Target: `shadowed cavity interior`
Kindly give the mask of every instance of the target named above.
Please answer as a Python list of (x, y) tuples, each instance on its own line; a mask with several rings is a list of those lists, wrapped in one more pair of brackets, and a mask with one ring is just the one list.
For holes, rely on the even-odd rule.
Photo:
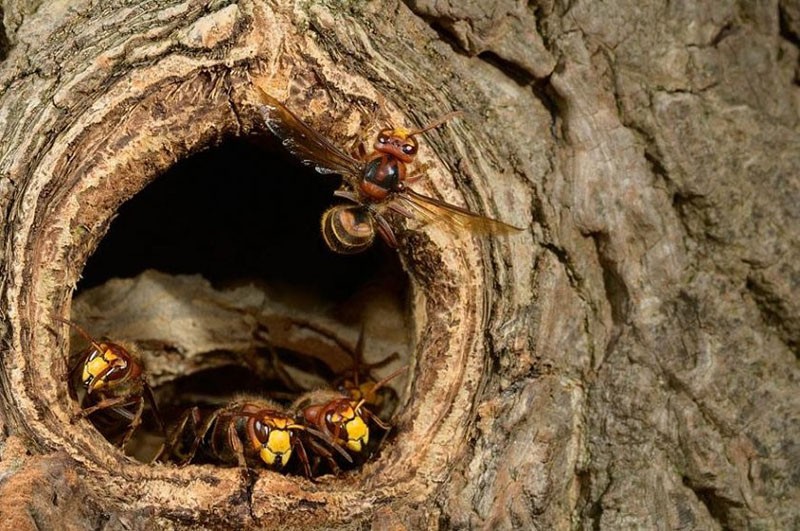
[[(332, 194), (340, 184), (338, 177), (320, 175), (269, 143), (234, 138), (177, 163), (120, 208), (110, 228), (87, 263), (73, 300), (72, 319), (84, 326), (90, 334), (128, 342), (142, 357), (167, 422), (174, 421), (183, 409), (198, 402), (210, 407), (221, 404), (244, 392), (273, 398), (286, 405), (306, 387), (324, 386), (352, 364), (352, 352), (363, 325), (365, 332), (367, 361), (376, 361), (395, 351), (400, 354), (396, 362), (379, 370), (384, 375), (404, 363), (410, 352), (408, 281), (395, 252), (379, 242), (361, 255), (339, 256), (326, 248), (319, 231), (321, 212), (338, 201)], [(155, 438), (153, 423), (148, 420), (129, 452), (139, 456)], [(275, 371), (278, 365), (293, 377), (295, 388)], [(73, 335), (73, 347), (87, 346)]]
[(392, 272), (398, 279), (404, 276), (393, 252), (378, 244), (356, 257), (336, 255), (325, 247), (319, 231), (320, 216), (325, 209), (338, 201), (332, 194), (338, 188), (340, 179), (335, 176), (324, 176), (299, 164), (281, 151), (243, 139), (233, 139), (180, 162), (121, 207), (108, 233), (85, 266), (78, 290), (95, 286), (115, 277), (131, 277), (149, 268), (172, 274), (199, 273), (216, 285), (257, 279), (265, 282), (314, 291), (329, 299), (346, 300), (360, 286), (373, 280), (376, 275)]

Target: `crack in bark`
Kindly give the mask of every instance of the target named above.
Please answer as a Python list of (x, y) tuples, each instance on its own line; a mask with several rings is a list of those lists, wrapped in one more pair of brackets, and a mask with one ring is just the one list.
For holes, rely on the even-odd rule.
[(550, 83), (550, 76), (539, 80), (534, 80), (530, 86), (534, 95), (548, 112), (550, 116), (550, 125), (549, 129), (551, 137), (555, 140), (558, 138), (556, 127), (559, 114), (559, 109), (558, 98)]
[(596, 474), (592, 475), (589, 471), (582, 472), (578, 476), (584, 507), (583, 514), (590, 520), (592, 531), (600, 531), (602, 528), (602, 519), (604, 512), (603, 500), (612, 487), (613, 481), (609, 468), (607, 466), (606, 473), (606, 481), (602, 491), (595, 499), (592, 499), (591, 492), (591, 483), (600, 475)]
[(495, 52), (491, 50), (485, 50), (478, 53), (476, 57), (499, 70), (519, 85), (522, 86), (528, 86), (536, 79), (534, 75), (526, 69), (515, 63), (501, 57)]
[[(577, 271), (570, 258), (568, 251), (554, 243), (550, 242), (541, 242), (540, 245), (546, 250), (550, 252), (563, 267), (570, 285), (575, 290), (575, 294), (584, 306), (582, 325), (582, 330), (590, 340), (588, 342), (588, 346), (591, 359), (591, 369), (595, 371), (599, 370), (607, 356), (611, 346), (614, 344), (613, 339), (609, 343), (606, 348), (606, 353), (603, 357), (598, 357), (598, 351), (595, 341), (592, 340), (593, 336), (591, 325), (592, 321), (592, 315), (597, 316), (599, 313), (597, 306), (587, 293), (584, 279)], [(537, 376), (542, 373), (534, 375)]]
[(552, 253), (558, 262), (563, 266), (572, 287), (582, 289), (583, 280), (579, 273), (578, 273), (570, 259), (569, 254), (565, 249), (552, 242), (543, 241), (540, 244), (543, 248)]
[(720, 495), (716, 489), (708, 487), (701, 487), (695, 484), (691, 478), (684, 476), (682, 479), (683, 485), (693, 492), (697, 498), (705, 507), (712, 519), (719, 523), (723, 529), (730, 528), (730, 517), (729, 513), (732, 509), (743, 507), (743, 504)]
[(776, 331), (776, 336), (794, 355), (796, 359), (800, 360), (800, 341), (792, 336), (791, 330), (787, 327), (786, 320), (786, 311), (782, 311), (783, 301), (757, 282), (752, 275), (748, 275), (745, 284), (745, 288), (750, 294), (763, 321), (767, 327)]
[(630, 295), (627, 284), (623, 275), (618, 269), (614, 260), (605, 252), (604, 247), (611, 240), (607, 233), (600, 232), (593, 232), (589, 234), (594, 242), (599, 264), (602, 270), (606, 299), (610, 304), (612, 312), (612, 319), (617, 327), (628, 322), (628, 318), (631, 308), (630, 299)]
[[(453, 35), (443, 24), (440, 19), (427, 20), (429, 27), (435, 32), (436, 32), (442, 42), (448, 45), (456, 54), (466, 57), (473, 57), (461, 45)], [(422, 20), (426, 20), (426, 17), (422, 16), (415, 12)]]
[[(797, 49), (800, 49), (800, 34), (798, 34), (796, 29), (792, 27), (789, 14), (783, 4), (781, 2), (778, 6), (779, 12), (778, 20), (779, 24), (779, 35)], [(794, 77), (792, 81), (795, 86), (800, 86), (800, 65), (796, 65)]]
[(779, 3), (778, 7), (779, 13), (778, 19), (779, 23), (779, 35), (797, 48), (800, 48), (800, 36), (791, 25), (789, 18), (791, 17), (782, 3)]
[(257, 472), (253, 471), (246, 467), (244, 471), (245, 478), (244, 493), (247, 512), (252, 522), (259, 522), (254, 508), (254, 490), (257, 479), (258, 479)]
[(4, 22), (4, 11), (2, 6), (0, 6), (0, 62), (4, 61), (8, 56), (10, 52), (12, 47), (6, 29)]
[[(460, 55), (471, 58), (476, 57), (499, 70), (510, 79), (521, 86), (527, 86), (533, 84), (537, 79), (545, 85), (550, 76), (540, 77), (527, 67), (510, 59), (503, 57), (495, 50), (487, 47), (477, 50), (469, 50), (462, 44), (452, 30), (447, 27), (447, 23), (460, 22), (466, 22), (470, 24), (472, 30), (475, 31), (472, 19), (451, 19), (446, 16), (435, 16), (415, 10), (410, 0), (402, 0), (408, 9), (428, 25), (439, 37), (441, 41), (449, 45), (454, 52)], [(540, 30), (541, 20), (535, 16), (538, 8), (527, 6), (534, 15), (537, 33), (545, 43), (545, 36)], [(552, 106), (543, 101), (546, 107), (552, 110)], [(536, 95), (541, 98), (540, 94)]]
[(731, 22), (727, 22), (729, 23), (724, 24), (711, 39), (708, 46), (712, 48), (716, 48), (722, 41), (736, 33), (739, 27)]

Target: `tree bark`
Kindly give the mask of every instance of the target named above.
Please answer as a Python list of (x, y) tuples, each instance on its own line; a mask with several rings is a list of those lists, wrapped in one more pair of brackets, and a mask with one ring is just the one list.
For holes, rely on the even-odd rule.
[[(339, 3), (256, 0), (197, 2), (11, 2), (2, 3), (4, 31), (0, 39), (0, 308), (2, 315), (0, 490), (2, 519), (18, 528), (286, 527), (461, 528), (608, 528), (790, 529), (800, 526), (800, 371), (800, 148), (798, 75), (800, 4), (796, 1), (731, 2), (445, 1)], [(396, 438), (377, 460), (354, 474), (315, 481), (263, 472), (253, 480), (236, 468), (136, 463), (106, 442), (88, 424), (70, 422), (73, 408), (63, 376), (66, 341), (53, 325), (52, 315), (67, 315), (73, 288), (120, 206), (182, 159), (234, 136), (268, 135), (257, 109), (256, 83), (346, 146), (387, 118), (396, 124), (421, 124), (453, 109), (465, 109), (465, 118), (425, 137), (420, 158), (429, 171), (419, 189), (525, 228), (523, 234), (486, 240), (431, 227), (412, 230), (398, 251), (411, 283), (412, 374), (395, 424)]]

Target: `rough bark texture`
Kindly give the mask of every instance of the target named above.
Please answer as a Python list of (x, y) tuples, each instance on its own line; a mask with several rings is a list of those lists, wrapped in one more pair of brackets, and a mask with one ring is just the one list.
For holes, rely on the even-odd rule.
[[(225, 2), (48, 2), (6, 0), (2, 6), (4, 31), (0, 37), (0, 285), (3, 347), (1, 373), (0, 514), (17, 528), (84, 528), (350, 526), (370, 524), (375, 528), (590, 528), (787, 529), (800, 527), (800, 207), (800, 91), (798, 87), (800, 3), (792, 0), (667, 2), (518, 1), (294, 2), (282, 0)], [(420, 123), (458, 107), (467, 117), (423, 139), (430, 177), (423, 189), (526, 228), (524, 235), (487, 241), (428, 227), (406, 238), (399, 253), (412, 284), (413, 369), (391, 449), (358, 473), (314, 482), (263, 472), (252, 481), (239, 470), (206, 465), (183, 468), (136, 463), (111, 446), (85, 423), (70, 424), (71, 404), (62, 378), (65, 341), (52, 327), (52, 313), (64, 314), (83, 265), (107, 229), (116, 209), (175, 162), (230, 136), (260, 133), (253, 81), (287, 102), (311, 123), (348, 146), (361, 129), (374, 130), (372, 109), (382, 108), (397, 123)]]

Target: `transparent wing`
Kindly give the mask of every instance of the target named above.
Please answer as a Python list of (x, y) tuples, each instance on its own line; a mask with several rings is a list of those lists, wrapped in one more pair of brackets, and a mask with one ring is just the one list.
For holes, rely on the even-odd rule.
[(523, 229), (498, 220), (483, 216), (458, 206), (447, 203), (415, 192), (407, 187), (403, 192), (396, 195), (394, 200), (398, 202), (413, 214), (417, 218), (429, 223), (443, 222), (457, 229), (464, 229), (477, 234), (507, 234), (522, 231)]
[(351, 181), (361, 174), (363, 167), (362, 163), (343, 152), (326, 138), (307, 125), (298, 117), (280, 102), (256, 86), (262, 103), (258, 107), (264, 118), (267, 126), (271, 132), (281, 139), (284, 146), (304, 163), (313, 166), (319, 173), (328, 174), (340, 174), (347, 180)]

